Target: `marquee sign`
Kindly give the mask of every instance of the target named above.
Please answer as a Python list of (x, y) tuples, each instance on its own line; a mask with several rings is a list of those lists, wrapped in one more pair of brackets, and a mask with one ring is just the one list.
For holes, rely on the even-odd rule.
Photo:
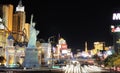
[(112, 19), (115, 20), (120, 20), (120, 13), (113, 13), (113, 15)]

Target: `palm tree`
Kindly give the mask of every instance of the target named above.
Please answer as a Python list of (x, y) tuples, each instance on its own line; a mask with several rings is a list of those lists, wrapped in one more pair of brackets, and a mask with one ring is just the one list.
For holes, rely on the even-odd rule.
[(3, 57), (5, 56), (0, 56), (0, 61), (1, 65), (7, 60)]
[(114, 62), (117, 58), (118, 55), (116, 54), (115, 54), (108, 56), (104, 61), (104, 65), (110, 67), (114, 66)]
[(114, 66), (120, 66), (120, 58), (118, 58), (113, 62)]

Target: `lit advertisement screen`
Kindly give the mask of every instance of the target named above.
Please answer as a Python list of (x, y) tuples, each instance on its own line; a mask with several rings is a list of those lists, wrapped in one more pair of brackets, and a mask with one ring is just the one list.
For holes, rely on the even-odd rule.
[(115, 21), (113, 20), (117, 21), (115, 20), (120, 20), (120, 8), (114, 8), (112, 12), (113, 13), (112, 16), (112, 20)]
[(66, 49), (67, 49), (67, 44), (61, 44), (61, 50)]
[(113, 15), (112, 19), (115, 20), (120, 20), (120, 13), (113, 13)]
[(120, 25), (118, 26), (111, 25), (111, 32), (120, 32)]
[(62, 50), (62, 54), (67, 54), (68, 51), (66, 50)]

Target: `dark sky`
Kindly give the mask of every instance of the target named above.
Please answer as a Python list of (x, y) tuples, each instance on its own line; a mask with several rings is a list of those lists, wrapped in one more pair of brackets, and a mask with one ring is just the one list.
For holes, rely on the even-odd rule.
[[(47, 40), (51, 36), (56, 36), (57, 39), (59, 33), (66, 41), (68, 45), (68, 47), (78, 49), (84, 49), (84, 45), (85, 41), (88, 41), (88, 48), (91, 49), (94, 41), (102, 41), (106, 42), (106, 45), (112, 45), (112, 36), (110, 32), (110, 26), (112, 23), (112, 15), (114, 8), (120, 8), (120, 1), (111, 0), (107, 2), (101, 1), (95, 0), (97, 1), (91, 1), (83, 0), (85, 1), (79, 0), (22, 0), (25, 7), (26, 15), (26, 22), (30, 23), (30, 14), (34, 13), (34, 21), (37, 23), (36, 28), (36, 29), (40, 30), (40, 33), (38, 37)], [(13, 6), (17, 6), (19, 0), (0, 0), (0, 3), (10, 3), (15, 5)]]

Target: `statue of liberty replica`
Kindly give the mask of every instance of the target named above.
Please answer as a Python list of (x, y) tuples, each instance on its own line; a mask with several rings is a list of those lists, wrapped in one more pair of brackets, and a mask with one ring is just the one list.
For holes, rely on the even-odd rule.
[(39, 31), (35, 29), (35, 24), (37, 23), (33, 22), (33, 14), (31, 15), (30, 28), (30, 36), (29, 41), (27, 47), (25, 51), (25, 56), (23, 64), (23, 67), (30, 68), (32, 68), (39, 67), (38, 56), (38, 51), (36, 47), (37, 36), (39, 33)]

